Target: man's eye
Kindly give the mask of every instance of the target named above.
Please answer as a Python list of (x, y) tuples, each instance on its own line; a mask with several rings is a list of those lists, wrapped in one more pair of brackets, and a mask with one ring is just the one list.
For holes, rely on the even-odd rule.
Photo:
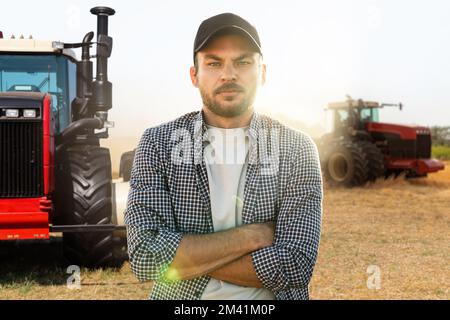
[(243, 61), (238, 61), (238, 65), (242, 65), (242, 66), (251, 64), (251, 62), (250, 61), (242, 60)]
[(206, 65), (214, 67), (219, 66), (220, 66), (220, 63), (218, 62), (213, 62), (209, 63)]

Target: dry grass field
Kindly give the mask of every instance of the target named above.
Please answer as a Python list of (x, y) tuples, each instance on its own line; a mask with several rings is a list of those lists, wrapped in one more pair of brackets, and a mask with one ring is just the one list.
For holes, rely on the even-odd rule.
[[(321, 243), (318, 260), (310, 286), (312, 299), (449, 299), (450, 270), (449, 266), (450, 248), (450, 161), (445, 171), (430, 175), (427, 179), (409, 180), (403, 179), (380, 181), (364, 187), (351, 189), (325, 189), (324, 211)], [(119, 270), (81, 270), (81, 289), (68, 289), (66, 268), (61, 257), (61, 240), (55, 237), (50, 242), (0, 243), (0, 299), (147, 299), (152, 283), (139, 283), (132, 274), (128, 262)], [(366, 283), (369, 276), (367, 269), (370, 265), (379, 269), (379, 289), (369, 289)]]
[[(380, 181), (366, 187), (354, 189), (325, 190), (325, 199), (322, 234), (318, 260), (311, 284), (311, 297), (317, 299), (450, 299), (450, 163), (446, 162), (446, 171), (430, 175), (426, 179), (408, 180), (403, 179)], [(370, 265), (378, 266), (380, 273), (380, 288), (368, 290), (366, 282), (369, 276), (367, 269)]]

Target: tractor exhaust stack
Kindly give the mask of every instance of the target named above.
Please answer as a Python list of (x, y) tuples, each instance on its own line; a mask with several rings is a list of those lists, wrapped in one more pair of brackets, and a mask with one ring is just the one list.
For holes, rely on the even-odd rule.
[(94, 7), (89, 11), (93, 14), (97, 16), (97, 56), (96, 77), (92, 84), (93, 96), (92, 106), (95, 110), (97, 115), (105, 121), (107, 120), (107, 112), (112, 106), (112, 84), (108, 80), (107, 60), (111, 55), (113, 39), (108, 34), (108, 16), (116, 14), (114, 9), (107, 7)]

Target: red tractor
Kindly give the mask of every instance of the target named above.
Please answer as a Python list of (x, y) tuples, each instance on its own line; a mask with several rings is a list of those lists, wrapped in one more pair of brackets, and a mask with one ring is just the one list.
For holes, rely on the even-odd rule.
[[(114, 124), (108, 120), (108, 111), (112, 106), (112, 84), (108, 81), (107, 62), (112, 50), (112, 39), (108, 34), (108, 17), (116, 12), (109, 7), (96, 7), (90, 10), (97, 18), (97, 39), (93, 42), (94, 32), (87, 33), (82, 42), (73, 44), (20, 38), (4, 39), (0, 32), (0, 241), (32, 239), (49, 239), (51, 232), (63, 233), (63, 252), (69, 263), (87, 267), (116, 266), (126, 257), (123, 238), (115, 236), (124, 232), (123, 213), (125, 195), (118, 195), (117, 190), (123, 193), (128, 189), (112, 182), (110, 151), (100, 146), (100, 139), (108, 138), (108, 129)], [(93, 77), (93, 63), (90, 48), (96, 44), (96, 78)], [(73, 48), (81, 48), (81, 61), (76, 59)]]
[(429, 173), (435, 172), (444, 169), (444, 164), (437, 160), (431, 158), (431, 137), (430, 130), (426, 127), (391, 124), (379, 122), (379, 109), (392, 106), (397, 106), (402, 110), (402, 104), (381, 104), (377, 102), (354, 100), (349, 97), (347, 101), (328, 104), (328, 110), (333, 112), (333, 131), (325, 135), (318, 142), (321, 158), (324, 177), (330, 185), (354, 186), (361, 185), (369, 181), (373, 181), (380, 177), (397, 176), (403, 172), (409, 177), (425, 177)]

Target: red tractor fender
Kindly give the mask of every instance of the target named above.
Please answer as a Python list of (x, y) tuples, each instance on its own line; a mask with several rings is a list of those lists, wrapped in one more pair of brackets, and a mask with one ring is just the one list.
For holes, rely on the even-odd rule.
[(429, 129), (425, 127), (417, 126), (412, 126), (392, 124), (387, 123), (367, 122), (366, 125), (366, 130), (370, 132), (392, 133), (399, 135), (402, 140), (417, 140), (417, 130), (429, 131)]

